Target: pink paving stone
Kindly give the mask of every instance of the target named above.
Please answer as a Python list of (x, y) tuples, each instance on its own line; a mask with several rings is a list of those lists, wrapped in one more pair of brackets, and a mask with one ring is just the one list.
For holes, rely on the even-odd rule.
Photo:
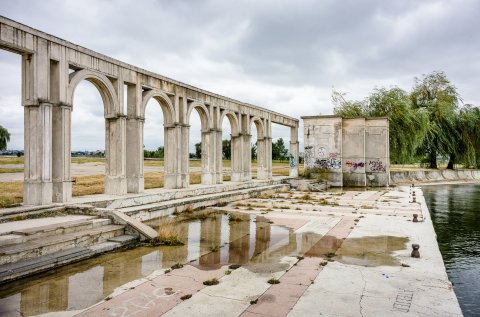
[(296, 219), (277, 218), (275, 217), (266, 217), (273, 222), (274, 225), (283, 226), (296, 230), (306, 224), (310, 220)]
[(252, 313), (275, 317), (278, 316), (286, 316), (306, 290), (308, 286), (303, 285), (281, 284), (272, 285), (260, 298), (257, 303), (248, 307), (246, 311)]
[(158, 277), (150, 281), (144, 283), (107, 301), (93, 307), (75, 316), (160, 316), (174, 307), (182, 301), (180, 297), (186, 294), (193, 294), (204, 288), (203, 281), (214, 278), (219, 278), (223, 276), (226, 266), (216, 270), (204, 271), (198, 269), (190, 265), (187, 265), (180, 269), (174, 270), (170, 273)]

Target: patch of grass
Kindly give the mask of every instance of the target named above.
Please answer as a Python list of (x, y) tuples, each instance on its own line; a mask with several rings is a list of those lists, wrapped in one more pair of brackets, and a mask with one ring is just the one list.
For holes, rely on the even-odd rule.
[(179, 263), (174, 264), (171, 268), (171, 270), (173, 270), (183, 268), (183, 264)]
[(238, 215), (233, 213), (230, 213), (228, 214), (229, 222), (239, 222), (244, 221), (244, 219)]
[(182, 296), (179, 298), (183, 301), (191, 298), (192, 296), (192, 294), (187, 294)]
[(306, 194), (302, 196), (298, 199), (305, 200), (312, 200), (312, 199), (311, 195), (307, 194)]
[(0, 182), (0, 208), (4, 208), (18, 206), (23, 202), (23, 182)]
[(0, 168), (0, 174), (3, 173), (19, 173), (24, 171), (24, 169), (22, 168)]
[(322, 266), (326, 266), (328, 263), (328, 261), (322, 261), (322, 263), (321, 261), (319, 265)]
[(169, 218), (164, 217), (159, 219), (158, 226), (158, 237), (155, 238), (153, 242), (156, 245), (179, 246), (184, 245), (184, 242), (179, 238), (180, 234), (179, 227), (175, 223), (175, 219)]
[(204, 281), (203, 284), (207, 286), (210, 286), (219, 284), (219, 280), (216, 278), (212, 278), (212, 279)]
[(1, 165), (14, 164), (23, 164), (24, 162), (24, 157), (15, 157), (3, 156), (1, 157), (0, 158), (0, 163)]
[(361, 206), (360, 207), (360, 208), (365, 209), (374, 209), (374, 207), (370, 205), (363, 205)]
[(163, 272), (166, 274), (171, 272), (171, 269), (167, 269)]
[(227, 270), (223, 273), (226, 275), (230, 275), (232, 271), (228, 270)]
[(241, 265), (239, 264), (231, 264), (233, 265), (229, 265), (229, 269), (231, 270), (235, 270), (241, 267)]
[(186, 211), (182, 216), (182, 221), (202, 220), (204, 220), (213, 216), (214, 215), (206, 211), (193, 212), (193, 211), (188, 212)]
[(274, 284), (279, 284), (280, 282), (280, 280), (273, 278), (272, 278), (267, 281), (268, 283), (273, 285)]
[(323, 255), (328, 258), (333, 258), (336, 254), (333, 252), (328, 252)]
[(210, 245), (210, 251), (213, 252), (218, 252), (220, 250), (220, 246), (216, 245), (212, 245), (211, 247)]
[(257, 304), (258, 300), (258, 298), (254, 300), (251, 300), (250, 303), (252, 305)]

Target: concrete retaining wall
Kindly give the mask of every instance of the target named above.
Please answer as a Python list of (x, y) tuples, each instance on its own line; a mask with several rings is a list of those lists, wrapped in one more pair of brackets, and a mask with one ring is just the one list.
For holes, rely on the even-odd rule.
[(402, 184), (414, 182), (431, 182), (464, 180), (471, 181), (476, 180), (480, 180), (480, 170), (414, 170), (410, 171), (390, 171), (391, 184)]

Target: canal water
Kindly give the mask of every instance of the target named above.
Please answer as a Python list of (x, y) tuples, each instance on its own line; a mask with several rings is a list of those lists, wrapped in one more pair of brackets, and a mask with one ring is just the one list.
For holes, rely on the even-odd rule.
[(464, 316), (480, 316), (480, 184), (456, 184), (454, 185), (444, 185), (422, 186), (427, 205), (428, 205), (439, 245), (450, 281), (454, 284), (454, 289), (463, 312)]

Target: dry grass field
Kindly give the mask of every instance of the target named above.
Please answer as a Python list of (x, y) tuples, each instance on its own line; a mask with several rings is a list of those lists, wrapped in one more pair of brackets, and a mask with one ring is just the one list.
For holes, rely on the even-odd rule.
[[(104, 175), (92, 175), (88, 176), (80, 176), (71, 178), (73, 182), (72, 191), (73, 196), (81, 196), (99, 194), (104, 193)], [(23, 200), (23, 182), (0, 182), (0, 208), (13, 207), (21, 204)], [(163, 172), (146, 172), (144, 176), (145, 185), (145, 189), (163, 188)], [(289, 170), (288, 162), (283, 162), (273, 161), (273, 175), (289, 175)], [(19, 165), (24, 163), (24, 157), (0, 157), (0, 165)], [(93, 163), (97, 162), (101, 163), (105, 161), (103, 158), (85, 158), (72, 158), (72, 163), (76, 164)], [(4, 167), (0, 168), (0, 173), (19, 173), (23, 172), (23, 168), (16, 166), (14, 167)], [(201, 184), (201, 173), (195, 172), (190, 174), (190, 184)], [(144, 166), (163, 166), (163, 160), (144, 160)], [(197, 168), (201, 167), (201, 160), (190, 160), (190, 167)], [(223, 167), (231, 167), (230, 160), (223, 160)], [(255, 161), (252, 164), (252, 169), (255, 179), (256, 167), (257, 165)], [(230, 175), (224, 175), (224, 181), (230, 181)]]

